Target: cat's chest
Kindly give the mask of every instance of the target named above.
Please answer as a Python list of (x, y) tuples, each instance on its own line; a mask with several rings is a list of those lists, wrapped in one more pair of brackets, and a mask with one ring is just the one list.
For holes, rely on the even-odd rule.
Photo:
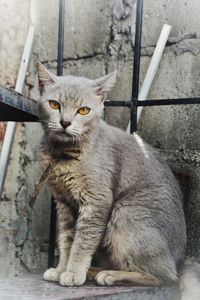
[(77, 161), (63, 160), (62, 160), (58, 162), (52, 167), (48, 181), (49, 186), (57, 196), (66, 197), (73, 196), (73, 198), (78, 199), (79, 199), (81, 194), (82, 194), (84, 189), (84, 185), (82, 180), (81, 169), (81, 163)]

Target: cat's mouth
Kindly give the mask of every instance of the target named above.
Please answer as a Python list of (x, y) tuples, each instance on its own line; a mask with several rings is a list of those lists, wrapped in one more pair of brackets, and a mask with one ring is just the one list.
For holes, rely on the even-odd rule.
[(74, 144), (75, 142), (75, 137), (70, 133), (66, 131), (61, 129), (57, 129), (50, 133), (48, 138), (52, 141), (55, 142), (71, 144)]
[(65, 136), (73, 136), (71, 134), (65, 131), (61, 131), (61, 132), (58, 133)]
[(72, 137), (73, 135), (69, 132), (66, 131), (62, 129), (59, 129), (55, 131), (56, 134), (61, 136), (65, 136)]

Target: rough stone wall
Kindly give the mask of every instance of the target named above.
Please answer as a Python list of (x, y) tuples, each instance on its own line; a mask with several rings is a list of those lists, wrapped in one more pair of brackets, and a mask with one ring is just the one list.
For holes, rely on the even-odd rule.
[[(14, 87), (19, 66), (20, 58), (23, 47), (26, 34), (29, 15), (29, 1), (13, 0), (9, 1), (1, 1), (0, 22), (0, 83), (9, 87)], [(6, 183), (7, 187), (6, 193), (3, 198), (3, 202), (0, 202), (0, 273), (0, 277), (4, 277), (10, 275), (14, 275), (15, 271), (19, 269), (20, 263), (18, 259), (16, 258), (18, 249), (14, 241), (15, 232), (20, 229), (16, 221), (20, 219), (17, 217), (16, 200), (16, 195), (18, 191), (18, 182), (17, 177), (20, 169), (19, 164), (19, 156), (20, 148), (18, 144), (22, 129), (22, 125), (18, 123), (12, 154), (12, 162), (8, 174)], [(18, 13), (18, 7), (23, 7), (23, 13)]]
[[(65, 45), (64, 56), (64, 74), (72, 74), (96, 78), (101, 76), (113, 70), (118, 69), (118, 84), (108, 98), (118, 100), (129, 100), (131, 95), (131, 88), (134, 42), (135, 0), (82, 0), (72, 1), (66, 1)], [(50, 197), (45, 190), (38, 200), (33, 211), (28, 206), (28, 202), (40, 172), (37, 160), (37, 147), (41, 133), (40, 124), (18, 124), (8, 172), (4, 196), (0, 211), (0, 238), (2, 242), (0, 246), (0, 276), (14, 275), (21, 272), (32, 271), (45, 268), (47, 264), (47, 255), (50, 209)], [(141, 65), (141, 83), (144, 77), (163, 23), (171, 24), (173, 28), (155, 80), (148, 98), (164, 98), (198, 96), (200, 92), (199, 76), (200, 48), (200, 22), (198, 14), (200, 4), (198, 0), (159, 0), (152, 1), (144, 0), (144, 12)], [(199, 149), (200, 145), (199, 130), (199, 122), (200, 106), (195, 105), (183, 107), (174, 107), (144, 108), (139, 125), (139, 131), (146, 141), (162, 150), (173, 169), (181, 174), (185, 186), (187, 215), (189, 225), (190, 253), (198, 254), (200, 239), (198, 230), (200, 207), (199, 190), (200, 186)], [(0, 51), (1, 84), (14, 85), (27, 29), (29, 19), (30, 1), (17, 0), (8, 2), (3, 0), (0, 22), (0, 35), (3, 42)], [(56, 73), (58, 17), (58, 1), (48, 0), (35, 0), (33, 4), (36, 12), (37, 20), (35, 40), (28, 75), (26, 79), (26, 93), (34, 98), (38, 97), (35, 62), (39, 60)], [(106, 108), (105, 118), (110, 124), (126, 129), (129, 117), (129, 110), (125, 108)]]

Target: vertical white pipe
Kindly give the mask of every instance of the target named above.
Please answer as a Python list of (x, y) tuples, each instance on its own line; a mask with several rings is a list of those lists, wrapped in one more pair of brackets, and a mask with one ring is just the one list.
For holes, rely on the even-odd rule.
[(20, 66), (16, 83), (15, 87), (15, 91), (19, 93), (22, 93), (23, 91), (24, 83), (27, 69), (30, 55), (31, 52), (34, 35), (35, 27), (34, 25), (30, 25), (28, 31), (25, 45), (21, 60)]
[[(16, 122), (8, 122), (7, 125), (5, 134), (2, 147), (0, 158), (0, 199), (2, 194), (7, 168), (8, 162), (9, 162), (10, 152), (13, 140), (16, 127)], [(33, 41), (34, 37), (35, 26), (30, 24), (29, 28), (23, 53), (22, 56), (20, 66), (16, 83), (15, 88), (15, 92), (16, 90), (19, 94), (23, 92), (24, 83), (27, 69), (30, 55)]]
[[(143, 83), (138, 97), (139, 100), (146, 100), (157, 71), (163, 52), (169, 36), (171, 30), (171, 26), (167, 24), (164, 24), (164, 25), (161, 32), (155, 49), (149, 66)], [(143, 107), (138, 107), (137, 120), (138, 123)], [(127, 132), (130, 132), (130, 123), (129, 123), (127, 128)]]

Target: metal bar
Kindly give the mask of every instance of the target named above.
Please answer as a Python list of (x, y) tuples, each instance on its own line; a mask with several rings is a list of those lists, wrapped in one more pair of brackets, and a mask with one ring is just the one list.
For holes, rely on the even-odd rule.
[[(58, 76), (62, 76), (63, 72), (63, 62), (64, 42), (64, 29), (65, 9), (65, 0), (60, 0), (59, 3), (59, 18), (58, 35), (58, 39), (57, 60), (57, 74)], [(51, 205), (51, 210), (50, 231), (49, 245), (48, 262), (48, 267), (53, 267), (54, 265), (55, 246), (56, 236), (56, 210), (55, 203), (53, 198), (52, 196)]]
[(139, 80), (140, 64), (141, 46), (142, 26), (143, 3), (143, 0), (137, 0), (136, 15), (135, 36), (135, 40), (134, 59), (133, 68), (132, 89), (132, 98), (133, 106), (131, 109), (131, 118), (130, 131), (131, 133), (137, 130), (137, 104), (139, 89)]
[(108, 100), (104, 102), (105, 107), (106, 106), (121, 107), (131, 107), (132, 102), (130, 101), (114, 101)]
[(0, 121), (7, 122), (11, 121), (16, 122), (38, 122), (38, 116), (27, 112), (20, 109), (7, 104), (3, 103), (0, 102)]
[(200, 97), (195, 97), (193, 98), (187, 98), (169, 99), (164, 99), (150, 100), (138, 101), (138, 106), (159, 106), (164, 105), (162, 106), (171, 105), (181, 105), (196, 104), (200, 104)]
[[(190, 98), (186, 98), (168, 99), (161, 99), (143, 100), (139, 100), (137, 101), (137, 105), (138, 107), (147, 106), (156, 106), (177, 105), (181, 105), (196, 104), (200, 104), (200, 97), (194, 97)], [(108, 107), (110, 106), (117, 107), (127, 107), (131, 108), (132, 104), (132, 101), (111, 101), (107, 100), (104, 104)]]
[(57, 59), (57, 74), (58, 76), (62, 76), (63, 72), (63, 61), (64, 43), (64, 28), (65, 10), (65, 0), (60, 0), (59, 3), (59, 20), (58, 37), (58, 42)]
[(28, 99), (24, 97), (20, 94), (14, 91), (9, 89), (2, 86), (0, 86), (0, 121), (20, 121), (20, 122), (24, 121), (37, 122), (38, 120), (38, 106), (36, 101), (31, 99)]
[(54, 200), (52, 196), (51, 203), (51, 209), (50, 224), (49, 241), (48, 258), (48, 268), (53, 267), (54, 265), (55, 248), (56, 234), (56, 205)]

